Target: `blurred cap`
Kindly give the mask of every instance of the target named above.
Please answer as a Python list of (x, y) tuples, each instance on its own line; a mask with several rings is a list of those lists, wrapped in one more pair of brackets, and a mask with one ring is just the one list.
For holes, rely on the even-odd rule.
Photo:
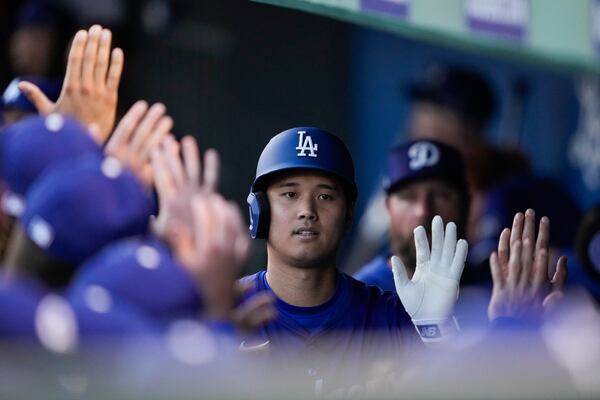
[(462, 192), (467, 192), (467, 183), (464, 162), (462, 156), (456, 149), (436, 141), (428, 140), (416, 140), (394, 147), (390, 152), (387, 160), (384, 184), (384, 190), (389, 194), (400, 187), (410, 182), (426, 179), (440, 179), (455, 187)]
[(78, 335), (76, 320), (72, 309), (64, 298), (58, 294), (50, 293), (36, 282), (25, 279), (12, 279), (0, 276), (0, 328), (0, 339), (16, 339), (38, 343), (48, 350), (58, 353), (69, 353), (77, 349)]
[(49, 167), (56, 163), (91, 155), (101, 156), (101, 150), (80, 123), (74, 119), (58, 114), (51, 114), (47, 116), (32, 116), (9, 126), (0, 133), (0, 179), (4, 180), (9, 189), (1, 202), (6, 213), (15, 216), (21, 216), (25, 206), (24, 197), (35, 180)]
[(152, 201), (145, 189), (135, 176), (116, 159), (111, 157), (102, 158), (91, 156), (81, 159), (62, 162), (49, 169), (33, 184), (26, 198), (27, 206), (21, 222), (28, 237), (42, 249), (59, 260), (78, 264), (111, 242), (130, 236), (142, 235), (147, 232), (149, 216), (152, 210)]
[[(125, 337), (152, 334), (156, 332), (156, 328), (152, 320), (138, 310), (128, 304), (121, 302), (115, 298), (106, 290), (100, 287), (92, 286), (87, 292), (86, 296), (71, 299), (69, 302), (73, 310), (77, 321), (78, 331), (82, 341), (85, 342), (89, 339), (102, 339), (108, 337), (124, 336)], [(161, 294), (155, 293), (159, 297)]]
[(32, 281), (10, 279), (5, 276), (0, 276), (0, 338), (7, 337), (35, 337), (35, 313), (38, 304), (45, 294), (44, 288)]
[(59, 81), (41, 77), (28, 76), (15, 78), (9, 83), (2, 96), (2, 101), (0, 105), (2, 109), (14, 109), (30, 113), (37, 113), (36, 107), (32, 104), (24, 93), (19, 89), (18, 84), (22, 81), (30, 82), (38, 86), (43, 93), (53, 102), (57, 100), (60, 94), (62, 83)]
[(69, 300), (83, 303), (89, 300), (95, 292), (103, 292), (142, 311), (146, 315), (162, 320), (197, 316), (201, 306), (197, 285), (189, 274), (176, 262), (167, 246), (157, 239), (141, 238), (129, 238), (109, 246), (83, 264), (73, 282), (68, 294)]
[(493, 91), (488, 81), (476, 72), (460, 68), (436, 65), (429, 68), (423, 81), (408, 87), (408, 95), (415, 100), (431, 102), (445, 107), (455, 112), (464, 118), (479, 124), (485, 124), (493, 114), (495, 109), (495, 100)]

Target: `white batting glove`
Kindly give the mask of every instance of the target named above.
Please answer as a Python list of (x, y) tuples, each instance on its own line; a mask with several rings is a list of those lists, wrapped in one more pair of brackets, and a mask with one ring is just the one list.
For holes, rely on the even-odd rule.
[(459, 330), (453, 315), (453, 311), (458, 295), (460, 278), (462, 274), (468, 250), (468, 244), (463, 238), (457, 242), (456, 235), (456, 226), (453, 222), (447, 223), (445, 235), (441, 216), (435, 216), (432, 222), (432, 244), (430, 249), (425, 229), (421, 225), (414, 229), (416, 252), (416, 266), (413, 278), (409, 281), (405, 266), (397, 256), (392, 257), (392, 268), (396, 290), (406, 311), (410, 316), (419, 334), (424, 342), (434, 342), (441, 341), (455, 334)]

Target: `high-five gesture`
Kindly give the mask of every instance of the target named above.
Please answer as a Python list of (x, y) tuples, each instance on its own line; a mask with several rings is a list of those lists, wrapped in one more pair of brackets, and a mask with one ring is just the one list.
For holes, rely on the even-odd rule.
[(218, 184), (219, 170), (219, 160), (218, 153), (214, 150), (210, 149), (205, 152), (204, 156), (203, 169), (200, 163), (199, 149), (196, 140), (191, 136), (185, 136), (181, 142), (181, 146), (171, 136), (151, 153), (152, 166), (159, 203), (159, 214), (153, 224), (153, 229), (158, 236), (165, 237), (170, 223), (177, 218), (180, 222), (188, 222), (192, 221), (189, 204), (190, 198), (193, 194), (199, 192), (208, 195), (215, 192)]
[(416, 251), (416, 266), (414, 276), (409, 280), (404, 263), (396, 256), (392, 256), (392, 266), (396, 290), (406, 310), (422, 338), (425, 342), (442, 340), (447, 336), (456, 331), (456, 326), (452, 318), (454, 309), (458, 294), (458, 289), (468, 250), (468, 243), (462, 238), (457, 243), (456, 225), (452, 222), (447, 224), (445, 234), (442, 220), (440, 216), (435, 216), (432, 222), (432, 244), (430, 249), (425, 229), (421, 226), (415, 228), (414, 232)]
[(525, 214), (517, 213), (514, 218), (512, 229), (505, 228), (499, 239), (498, 252), (494, 252), (490, 257), (490, 265), (493, 282), (493, 290), (488, 309), (488, 316), (491, 321), (501, 317), (508, 317), (520, 320), (524, 322), (537, 322), (543, 316), (545, 305), (559, 297), (567, 276), (567, 259), (563, 256), (558, 259), (555, 272), (551, 282), (548, 278), (550, 220), (546, 217), (541, 217), (537, 239), (535, 235), (535, 212), (529, 208)]
[(56, 112), (70, 115), (78, 119), (89, 128), (92, 135), (97, 142), (101, 144), (107, 140), (115, 124), (116, 110), (118, 98), (118, 90), (124, 63), (124, 55), (122, 49), (116, 48), (111, 51), (112, 37), (111, 31), (103, 28), (99, 25), (94, 25), (87, 31), (78, 31), (73, 40), (69, 54), (66, 72), (61, 93), (55, 104), (49, 100), (37, 86), (32, 83), (23, 81), (19, 83), (19, 87), (36, 107), (41, 115)]
[(154, 182), (154, 176), (151, 165), (151, 153), (168, 136), (173, 125), (173, 119), (167, 115), (165, 105), (157, 103), (148, 108), (148, 104), (144, 101), (137, 101), (120, 121), (105, 148), (105, 153), (118, 159), (135, 173), (146, 187), (151, 187)]
[(175, 221), (169, 228), (166, 239), (171, 246), (176, 257), (195, 279), (199, 286), (205, 306), (205, 312), (207, 317), (218, 319), (229, 319), (233, 310), (236, 294), (235, 281), (248, 257), (250, 246), (250, 240), (239, 209), (234, 203), (226, 200), (218, 194), (197, 192), (191, 198), (192, 229), (179, 221)]

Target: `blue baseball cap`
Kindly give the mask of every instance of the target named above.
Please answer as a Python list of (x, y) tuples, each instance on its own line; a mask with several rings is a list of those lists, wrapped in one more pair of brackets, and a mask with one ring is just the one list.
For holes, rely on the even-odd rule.
[(325, 171), (341, 179), (347, 186), (350, 196), (355, 200), (357, 193), (357, 187), (355, 182), (354, 165), (349, 151), (343, 141), (336, 136), (320, 128), (308, 127), (295, 127), (282, 132), (273, 137), (265, 147), (258, 161), (256, 172), (256, 176), (251, 188), (251, 192), (263, 190), (267, 178), (276, 173), (284, 171), (301, 169)]
[(29, 238), (42, 249), (59, 260), (78, 264), (111, 242), (127, 237), (146, 234), (152, 209), (151, 198), (137, 178), (116, 159), (111, 157), (101, 158), (94, 155), (82, 159), (65, 161), (54, 166), (44, 173), (32, 186), (27, 195), (27, 206), (21, 221), (23, 227)]
[(0, 276), (0, 329), (0, 339), (17, 339), (39, 344), (48, 350), (58, 353), (68, 353), (73, 351), (77, 348), (78, 334), (76, 319), (72, 309), (68, 303), (62, 296), (48, 291), (36, 282), (22, 277), (17, 278), (4, 276)]
[(132, 306), (113, 297), (109, 292), (98, 286), (90, 286), (84, 296), (69, 300), (77, 322), (77, 327), (80, 340), (84, 342), (99, 338), (122, 336), (125, 337), (145, 335), (151, 335), (159, 331), (153, 320)]
[(45, 293), (42, 287), (32, 281), (10, 279), (3, 274), (0, 278), (0, 319), (0, 338), (13, 337), (35, 337), (35, 312), (40, 301)]
[(4, 180), (9, 190), (4, 195), (2, 202), (5, 212), (14, 216), (21, 216), (25, 208), (24, 198), (31, 185), (48, 167), (60, 161), (79, 158), (83, 156), (92, 155), (101, 156), (101, 150), (80, 123), (74, 119), (58, 114), (51, 114), (47, 116), (32, 116), (9, 126), (0, 133), (0, 178)]
[(384, 183), (384, 190), (389, 194), (398, 188), (410, 182), (425, 179), (439, 179), (448, 183), (459, 189), (462, 193), (467, 193), (467, 184), (465, 166), (462, 156), (456, 149), (442, 143), (431, 140), (416, 140), (394, 147), (390, 152), (387, 160)]
[(83, 303), (93, 290), (103, 291), (141, 311), (145, 314), (159, 320), (168, 320), (174, 318), (197, 316), (201, 308), (201, 304), (198, 287), (192, 278), (174, 258), (167, 246), (157, 239), (137, 237), (126, 239), (108, 246), (81, 266), (68, 292), (69, 300)]
[(30, 113), (37, 113), (36, 107), (32, 104), (24, 93), (19, 89), (18, 84), (22, 81), (27, 81), (32, 83), (39, 87), (49, 100), (56, 101), (59, 97), (62, 85), (62, 82), (41, 77), (31, 76), (26, 76), (24, 77), (16, 77), (11, 81), (3, 93), (0, 105), (2, 109), (15, 109)]

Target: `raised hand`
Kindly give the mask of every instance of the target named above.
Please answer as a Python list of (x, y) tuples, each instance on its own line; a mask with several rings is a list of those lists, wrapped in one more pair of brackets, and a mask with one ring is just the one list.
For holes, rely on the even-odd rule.
[(445, 233), (441, 217), (435, 216), (432, 222), (432, 244), (430, 250), (425, 229), (421, 226), (415, 228), (414, 232), (416, 251), (416, 266), (414, 276), (409, 280), (404, 263), (396, 256), (392, 256), (392, 266), (396, 290), (406, 310), (424, 341), (434, 341), (442, 339), (457, 329), (451, 320), (458, 293), (458, 288), (468, 250), (468, 244), (464, 239), (456, 240), (456, 225), (452, 222), (447, 224)]
[[(151, 164), (151, 155), (153, 150), (168, 137), (173, 126), (173, 119), (166, 115), (166, 109), (163, 104), (157, 103), (148, 108), (148, 104), (144, 101), (137, 101), (120, 121), (105, 147), (105, 153), (118, 159), (135, 173), (144, 185), (149, 188), (154, 184), (154, 175)], [(173, 138), (173, 143), (177, 142)]]
[(563, 256), (559, 258), (552, 281), (548, 279), (550, 220), (546, 217), (541, 217), (537, 239), (535, 237), (535, 212), (529, 208), (525, 214), (517, 213), (514, 218), (512, 229), (504, 229), (499, 239), (498, 250), (490, 255), (490, 265), (493, 283), (493, 290), (488, 309), (488, 316), (491, 321), (503, 317), (508, 317), (527, 322), (538, 322), (543, 316), (545, 308), (550, 306), (562, 296), (562, 289), (567, 277), (567, 258)]
[(192, 196), (190, 204), (193, 222), (192, 229), (181, 221), (175, 221), (169, 230), (166, 239), (173, 250), (176, 257), (195, 279), (200, 289), (205, 307), (206, 317), (220, 319), (230, 319), (236, 297), (235, 282), (249, 254), (250, 240), (239, 210), (235, 204), (226, 200), (221, 196), (215, 193), (206, 193), (198, 192)]
[[(211, 149), (207, 150), (204, 156), (204, 168), (201, 167), (198, 146), (196, 140), (191, 136), (187, 136), (182, 139), (181, 146), (172, 138), (165, 140), (159, 147), (155, 148), (151, 155), (154, 178), (160, 207), (158, 216), (153, 223), (153, 229), (158, 236), (163, 237), (167, 234), (169, 225), (173, 219), (177, 219), (181, 222), (189, 222), (193, 220), (189, 211), (189, 202), (190, 196), (197, 192), (208, 194), (214, 193), (217, 189), (220, 163), (217, 151)], [(180, 155), (180, 146), (183, 159)]]
[[(232, 319), (237, 329), (242, 333), (253, 332), (260, 328), (277, 317), (278, 313), (275, 304), (276, 300), (274, 296), (270, 293), (262, 291), (246, 299), (235, 308), (232, 313)], [(238, 293), (238, 298), (243, 298), (245, 293), (249, 290), (253, 283), (238, 281), (236, 285), (236, 290)]]
[(76, 33), (69, 53), (66, 72), (60, 96), (55, 103), (49, 100), (39, 88), (32, 83), (24, 81), (19, 83), (19, 87), (36, 107), (39, 113), (46, 114), (55, 112), (70, 115), (78, 119), (89, 128), (93, 138), (100, 144), (106, 142), (115, 124), (116, 112), (118, 97), (118, 90), (124, 63), (124, 53), (119, 47), (111, 50), (112, 34), (110, 30), (104, 29), (99, 25), (94, 25), (87, 31), (81, 30)]

